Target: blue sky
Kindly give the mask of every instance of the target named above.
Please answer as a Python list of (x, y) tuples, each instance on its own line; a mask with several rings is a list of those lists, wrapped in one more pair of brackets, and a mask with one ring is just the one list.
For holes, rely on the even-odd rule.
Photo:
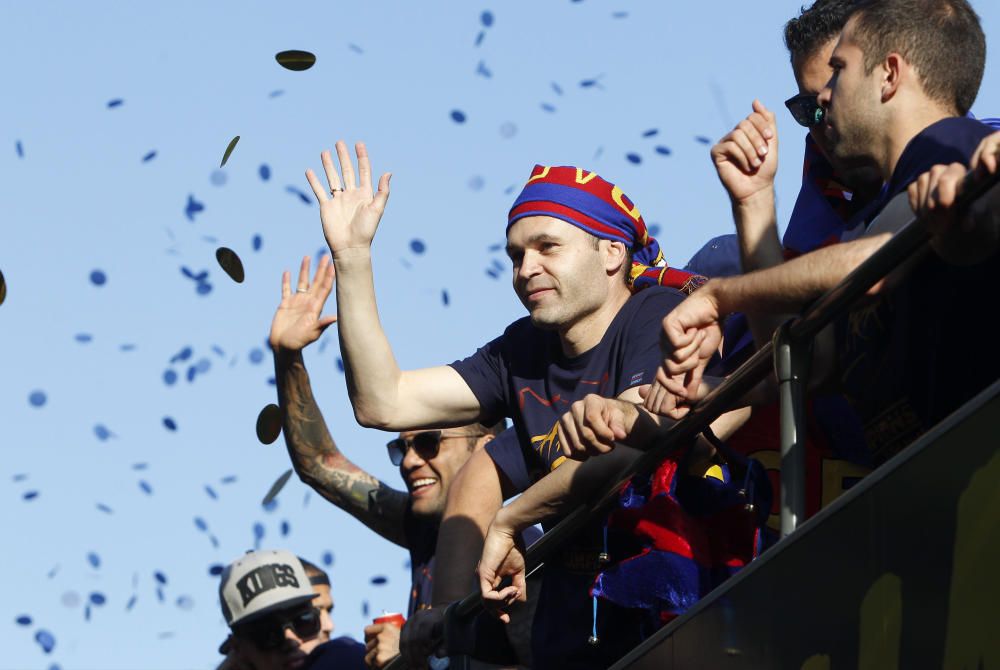
[[(4, 93), (0, 116), (0, 267), (9, 287), (0, 314), (0, 422), (4, 432), (0, 470), (2, 573), (7, 576), (0, 614), (4, 651), (0, 668), (211, 668), (225, 631), (209, 566), (227, 563), (255, 543), (254, 523), (264, 527), (263, 546), (288, 548), (316, 562), (329, 550), (338, 633), (358, 636), (371, 616), (405, 608), (408, 584), (405, 552), (377, 538), (293, 478), (270, 513), (259, 505), (271, 482), (289, 466), (283, 442), (262, 446), (253, 434), (257, 412), (275, 398), (266, 333), (279, 297), (280, 272), (324, 247), (317, 209), (286, 188), (309, 192), (303, 174), (337, 138), (367, 141), (375, 170), (394, 172), (392, 197), (374, 246), (377, 291), (384, 326), (403, 367), (434, 365), (465, 356), (521, 315), (503, 254), (489, 248), (502, 241), (506, 209), (534, 163), (582, 165), (619, 184), (655, 226), (669, 262), (680, 267), (710, 237), (731, 231), (729, 208), (700, 138), (718, 139), (760, 98), (779, 113), (779, 220), (783, 223), (797, 192), (803, 136), (780, 103), (795, 92), (780, 34), (799, 1), (698, 3), (511, 0), (500, 5), (461, 2), (303, 3), (4, 3), (0, 8), (0, 70)], [(317, 395), (338, 445), (359, 464), (396, 486), (401, 484), (382, 447), (388, 436), (356, 426), (347, 400), (334, 332), (306, 354)], [(246, 269), (246, 282), (237, 285), (219, 269), (213, 253), (221, 244), (237, 251)], [(312, 70), (291, 73), (275, 64), (275, 52), (306, 49), (318, 56)], [(1000, 6), (976, 1), (988, 39), (1000, 34)], [(1000, 116), (1000, 97), (987, 86), (973, 109), (981, 116)], [(207, 273), (211, 290), (203, 295), (181, 269)], [(241, 137), (224, 170), (218, 171), (223, 152), (235, 134)], [(35, 637), (42, 629), (56, 641), (47, 655)], [(184, 214), (190, 196), (205, 207), (190, 220)], [(998, 63), (991, 57), (984, 81), (998, 81)], [(103, 605), (86, 607), (93, 592), (104, 596)], [(168, 368), (180, 376), (172, 386), (163, 381)], [(46, 397), (41, 407), (28, 400), (38, 391)], [(189, 346), (190, 359), (170, 363)]]

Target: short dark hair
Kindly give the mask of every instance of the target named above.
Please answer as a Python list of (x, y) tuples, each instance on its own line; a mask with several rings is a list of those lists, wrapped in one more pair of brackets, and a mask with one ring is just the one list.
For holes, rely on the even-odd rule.
[(965, 115), (971, 107), (978, 93), (985, 66), (985, 38), (978, 16), (966, 0), (864, 0), (859, 5), (854, 16), (854, 39), (863, 52), (865, 72), (870, 73), (891, 52), (899, 53), (916, 71), (923, 89), (928, 96), (951, 107), (959, 115)]
[(859, 0), (817, 0), (809, 8), (801, 7), (799, 16), (789, 20), (784, 26), (784, 42), (792, 59), (812, 56), (831, 40), (838, 36), (852, 13), (859, 4)]

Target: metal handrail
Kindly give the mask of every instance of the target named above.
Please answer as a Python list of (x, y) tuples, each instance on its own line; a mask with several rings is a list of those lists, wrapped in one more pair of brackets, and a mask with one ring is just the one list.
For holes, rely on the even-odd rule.
[[(570, 513), (532, 545), (525, 554), (526, 572), (531, 572), (573, 535), (610, 506), (617, 497), (622, 485), (634, 476), (651, 474), (666, 457), (703, 431), (720, 415), (751, 391), (776, 366), (774, 344), (770, 342), (760, 347), (755, 354), (713, 390), (682, 419), (668, 429), (661, 440), (620, 472), (594, 503), (582, 505)], [(806, 307), (801, 315), (789, 322), (779, 333), (786, 332), (785, 345), (794, 349), (804, 343), (810, 344), (816, 335), (844, 313), (876, 283), (926, 247), (931, 236), (911, 210), (909, 219), (886, 243), (844, 278), (842, 282)], [(983, 179), (969, 171), (954, 209), (963, 212), (974, 201), (994, 187), (1000, 188), (1000, 172)], [(463, 619), (471, 618), (482, 610), (481, 594), (476, 590), (451, 607), (448, 615)], [(386, 666), (387, 670), (402, 670), (405, 666), (398, 656)], [(800, 384), (796, 393), (804, 393), (804, 384)], [(802, 481), (791, 484), (802, 489)], [(797, 425), (800, 435), (805, 426)], [(882, 219), (880, 214), (871, 225)]]

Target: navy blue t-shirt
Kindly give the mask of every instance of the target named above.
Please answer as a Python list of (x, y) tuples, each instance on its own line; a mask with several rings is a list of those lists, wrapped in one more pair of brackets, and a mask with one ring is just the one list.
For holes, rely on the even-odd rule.
[[(860, 415), (875, 466), (884, 461), (1000, 377), (1000, 350), (989, 341), (992, 319), (990, 306), (994, 304), (1000, 284), (1000, 253), (973, 266), (952, 266), (932, 252), (892, 291), (871, 303), (856, 307), (838, 325), (841, 379), (846, 395)], [(933, 124), (913, 138), (904, 150), (883, 196), (863, 217), (865, 226), (895, 196), (935, 164), (967, 163), (979, 142), (994, 129), (968, 118), (949, 118)]]
[(615, 397), (632, 387), (651, 383), (662, 360), (659, 344), (662, 319), (685, 298), (679, 291), (663, 287), (651, 287), (629, 298), (613, 320), (600, 342), (587, 352), (572, 358), (563, 355), (557, 332), (537, 329), (527, 316), (511, 324), (502, 335), (481, 348), (474, 355), (451, 364), (473, 391), (483, 411), (482, 419), (486, 424), (504, 417), (511, 418), (530, 469), (546, 474), (564, 461), (555, 431), (558, 420), (573, 402), (593, 393), (606, 397)]
[(365, 644), (345, 636), (330, 640), (316, 647), (307, 658), (303, 670), (365, 670), (364, 658), (366, 649)]

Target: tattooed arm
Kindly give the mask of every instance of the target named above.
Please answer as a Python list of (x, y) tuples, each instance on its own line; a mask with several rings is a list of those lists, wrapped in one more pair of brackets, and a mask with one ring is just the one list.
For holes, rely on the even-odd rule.
[(294, 467), (301, 479), (328, 500), (353, 516), (374, 531), (392, 542), (405, 547), (406, 541), (403, 525), (409, 497), (407, 493), (392, 488), (357, 466), (341, 453), (334, 442), (312, 393), (308, 374), (300, 351), (275, 350), (276, 380), (280, 405), (283, 411), (283, 425), (285, 440)]

